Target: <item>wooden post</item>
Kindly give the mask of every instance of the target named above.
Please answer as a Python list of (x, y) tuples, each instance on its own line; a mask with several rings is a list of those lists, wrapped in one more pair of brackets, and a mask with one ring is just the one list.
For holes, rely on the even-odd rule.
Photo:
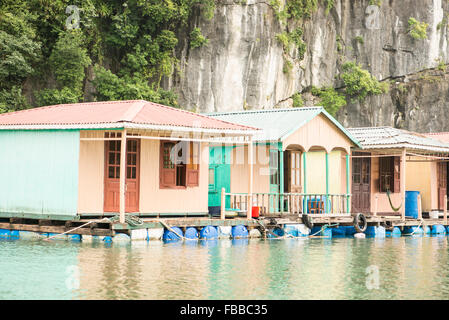
[(418, 194), (418, 219), (421, 220), (422, 218), (422, 209), (421, 196), (422, 195)]
[(121, 142), (120, 165), (120, 194), (119, 198), (120, 208), (120, 223), (125, 223), (125, 200), (126, 184), (125, 186), (126, 180), (126, 135), (127, 133), (125, 128), (122, 132)]
[(402, 201), (403, 206), (402, 204), (401, 211), (402, 221), (405, 221), (405, 204), (406, 174), (406, 151), (405, 147), (402, 151), (400, 166), (400, 189)]
[(327, 151), (326, 150), (325, 157), (325, 180), (326, 186), (325, 184), (326, 189), (325, 206), (325, 213), (330, 213), (328, 206), (329, 200), (328, 202), (329, 196), (329, 155)]
[[(306, 153), (304, 150), (303, 155), (303, 180), (304, 178), (303, 186), (304, 194), (307, 194), (307, 174), (306, 157)], [(302, 198), (303, 205), (302, 203), (303, 209), (303, 214), (306, 213), (308, 213), (307, 202), (307, 196), (304, 196), (303, 200)]]
[(349, 213), (351, 212), (350, 207), (349, 195), (350, 191), (350, 173), (349, 171), (350, 169), (349, 154), (346, 154), (346, 195), (347, 193), (346, 200), (346, 207), (347, 213)]
[(226, 192), (224, 186), (221, 190), (221, 200), (220, 217), (223, 221), (225, 218), (225, 202), (226, 198), (225, 193)]
[(374, 208), (373, 216), (377, 216), (378, 204), (378, 200), (379, 196), (377, 192), (375, 195), (375, 199)]
[(447, 195), (445, 195), (444, 198), (444, 203), (443, 207), (444, 211), (444, 222), (446, 226), (448, 224), (447, 213)]
[(284, 191), (284, 178), (285, 180), (284, 173), (284, 153), (283, 149), (282, 142), (279, 142), (277, 148), (278, 146), (279, 154), (279, 166), (278, 164), (279, 172), (279, 180), (280, 178), (279, 185), (279, 192), (280, 196), (279, 198), (280, 208), (280, 212), (283, 213), (284, 211), (284, 201), (285, 199), (283, 195)]
[(249, 195), (248, 199), (247, 212), (247, 219), (251, 219), (252, 217), (252, 203), (253, 183), (253, 146), (252, 137), (250, 137), (250, 140), (248, 146), (249, 163), (248, 190)]

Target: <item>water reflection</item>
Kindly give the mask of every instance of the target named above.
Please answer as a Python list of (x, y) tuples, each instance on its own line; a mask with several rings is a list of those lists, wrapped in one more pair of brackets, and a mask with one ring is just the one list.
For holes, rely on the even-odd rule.
[[(448, 242), (447, 237), (421, 237), (408, 236), (399, 238), (386, 238), (354, 239), (344, 238), (324, 239), (246, 240), (193, 241), (164, 243), (158, 242), (134, 242), (126, 245), (91, 243), (0, 241), (0, 267), (3, 272), (0, 298), (5, 299), (188, 299), (422, 299), (449, 299)], [(68, 275), (65, 268), (72, 265), (78, 266), (80, 273), (79, 289), (70, 289), (66, 285)], [(370, 290), (366, 287), (369, 266), (375, 266), (379, 272), (379, 289)]]

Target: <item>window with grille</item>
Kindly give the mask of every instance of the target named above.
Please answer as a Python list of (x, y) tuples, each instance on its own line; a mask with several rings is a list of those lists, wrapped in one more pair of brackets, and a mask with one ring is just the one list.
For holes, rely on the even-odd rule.
[(160, 141), (160, 187), (163, 188), (190, 187), (199, 186), (199, 171), (200, 151), (200, 147), (199, 143), (193, 142)]
[(380, 192), (387, 192), (387, 190), (397, 193), (400, 192), (400, 157), (379, 157), (379, 184)]

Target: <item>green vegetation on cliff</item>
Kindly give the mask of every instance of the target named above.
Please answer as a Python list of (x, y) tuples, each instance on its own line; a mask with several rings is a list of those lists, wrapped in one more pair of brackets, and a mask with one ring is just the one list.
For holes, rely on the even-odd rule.
[[(80, 102), (93, 97), (97, 100), (118, 99), (145, 99), (177, 106), (177, 98), (173, 92), (162, 90), (160, 86), (163, 76), (171, 75), (178, 62), (174, 54), (174, 49), (178, 42), (176, 31), (187, 27), (188, 20), (194, 10), (199, 10), (206, 19), (210, 19), (214, 16), (215, 0), (118, 0), (114, 1), (102, 0), (3, 0), (0, 5), (0, 112), (22, 109), (30, 107), (57, 103)], [(203, 45), (208, 42), (199, 32), (194, 40), (193, 47)], [(26, 101), (24, 91), (33, 89), (28, 95), (32, 98), (31, 105)], [(27, 86), (28, 81), (32, 82), (33, 86)]]

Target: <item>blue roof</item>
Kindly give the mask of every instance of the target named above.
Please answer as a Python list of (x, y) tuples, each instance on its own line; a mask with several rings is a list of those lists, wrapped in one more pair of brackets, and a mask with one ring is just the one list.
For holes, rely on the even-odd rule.
[(342, 133), (348, 137), (355, 145), (360, 147), (359, 142), (333, 117), (322, 107), (303, 107), (299, 108), (269, 109), (243, 111), (237, 111), (210, 113), (205, 115), (222, 120), (263, 129), (253, 137), (253, 141), (283, 141), (290, 135), (306, 124), (317, 116), (322, 114), (341, 130)]

